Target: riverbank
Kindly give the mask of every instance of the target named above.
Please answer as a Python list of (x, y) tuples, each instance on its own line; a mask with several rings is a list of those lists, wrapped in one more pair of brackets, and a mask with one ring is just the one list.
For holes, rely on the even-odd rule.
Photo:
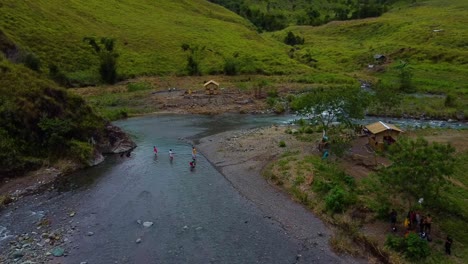
[[(384, 248), (385, 237), (389, 234), (388, 223), (364, 202), (353, 207), (342, 214), (331, 214), (324, 208), (324, 202), (312, 189), (313, 183), (319, 179), (319, 168), (309, 167), (308, 160), (318, 160), (316, 165), (320, 163), (320, 154), (316, 147), (320, 134), (310, 134), (306, 142), (293, 135), (285, 133), (286, 127), (278, 126), (263, 128), (228, 132), (201, 139), (197, 147), (232, 184), (240, 193), (256, 204), (273, 219), (284, 224), (284, 229), (299, 238), (303, 238), (306, 247), (310, 241), (328, 244), (337, 252), (364, 258), (371, 262), (392, 263), (403, 261), (396, 253)], [(389, 164), (388, 160), (382, 157), (376, 157), (365, 148), (367, 138), (357, 138), (348, 154), (344, 158), (335, 160), (330, 166), (338, 168), (354, 179), (357, 189), (361, 189), (363, 184), (376, 169), (376, 164)], [(455, 146), (460, 156), (468, 150), (466, 138), (467, 130), (432, 130), (407, 131), (409, 137), (423, 136), (431, 142), (449, 143)], [(455, 262), (464, 259), (463, 255), (466, 250), (461, 247), (457, 258), (448, 259), (442, 255), (440, 245), (452, 226), (448, 221), (441, 221), (433, 227), (433, 238), (435, 242), (431, 244), (433, 259)], [(450, 191), (457, 196), (466, 188), (460, 175), (454, 175), (452, 181), (457, 189)], [(373, 202), (372, 194), (368, 197), (361, 192), (360, 200)], [(442, 214), (430, 211), (436, 218), (443, 218)], [(301, 211), (314, 211), (315, 218)], [(394, 198), (395, 205), (398, 209), (402, 202)], [(402, 226), (397, 234), (402, 236), (404, 230)], [(280, 147), (280, 142), (284, 142), (285, 147)], [(400, 212), (402, 216), (406, 212)]]
[[(334, 232), (317, 217), (311, 214), (308, 209), (295, 201), (286, 193), (276, 186), (270, 184), (261, 176), (263, 168), (286, 153), (299, 150), (303, 153), (313, 153), (314, 149), (308, 144), (296, 140), (294, 136), (284, 133), (285, 127), (281, 126), (272, 126), (265, 128), (227, 132), (200, 139), (197, 148), (226, 178), (242, 195), (253, 202), (264, 212), (265, 216), (280, 223), (285, 232), (301, 241), (304, 248), (316, 248), (322, 251), (329, 249), (329, 241)], [(345, 254), (346, 263), (363, 262), (363, 259), (355, 259)], [(284, 148), (279, 146), (281, 141), (288, 142)]]

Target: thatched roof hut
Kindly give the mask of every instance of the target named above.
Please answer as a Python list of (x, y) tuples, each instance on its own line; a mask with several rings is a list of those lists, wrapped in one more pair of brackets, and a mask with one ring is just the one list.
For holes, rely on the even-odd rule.
[(368, 135), (369, 141), (369, 145), (375, 149), (379, 150), (383, 150), (386, 145), (390, 145), (396, 141), (400, 133), (404, 131), (392, 124), (385, 123), (381, 121), (364, 126), (364, 132)]

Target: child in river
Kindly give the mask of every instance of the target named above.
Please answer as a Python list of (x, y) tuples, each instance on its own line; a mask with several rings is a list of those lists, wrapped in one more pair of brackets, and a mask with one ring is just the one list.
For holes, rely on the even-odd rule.
[(174, 157), (174, 154), (171, 148), (169, 151), (169, 155), (170, 161), (172, 161)]
[(191, 171), (192, 170), (195, 168), (196, 164), (196, 160), (194, 159), (190, 162), (189, 163)]
[(157, 146), (153, 146), (153, 150), (155, 155), (157, 155), (158, 151), (156, 147)]
[(195, 161), (197, 152), (194, 146), (192, 148), (192, 157)]

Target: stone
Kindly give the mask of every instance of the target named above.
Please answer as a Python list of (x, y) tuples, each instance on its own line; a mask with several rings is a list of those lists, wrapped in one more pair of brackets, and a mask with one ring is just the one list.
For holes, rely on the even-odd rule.
[(22, 258), (24, 256), (24, 252), (22, 250), (18, 250), (16, 251), (12, 254), (12, 256), (15, 260), (16, 259)]
[(91, 232), (91, 231), (87, 233), (87, 236), (93, 236), (94, 234), (94, 232)]
[(53, 249), (51, 253), (52, 253), (52, 255), (56, 257), (60, 257), (64, 255), (65, 250), (64, 249), (60, 247), (57, 247)]
[(141, 238), (138, 238), (138, 240), (137, 238), (135, 242), (138, 244), (141, 243), (142, 239)]
[(74, 217), (76, 213), (75, 212), (71, 212), (69, 215), (70, 217)]
[(137, 224), (140, 224), (141, 226), (142, 222), (141, 220), (137, 220), (137, 222), (136, 220)]
[(144, 227), (148, 228), (152, 226), (153, 224), (153, 222), (146, 221), (148, 222), (144, 222), (143, 225)]

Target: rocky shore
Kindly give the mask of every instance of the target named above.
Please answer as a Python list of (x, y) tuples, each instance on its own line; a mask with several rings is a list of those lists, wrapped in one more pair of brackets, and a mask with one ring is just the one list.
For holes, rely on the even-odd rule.
[(25, 196), (32, 195), (45, 190), (54, 188), (54, 183), (61, 177), (65, 177), (69, 174), (75, 171), (83, 168), (87, 166), (94, 166), (104, 161), (104, 155), (115, 154), (119, 154), (131, 152), (136, 146), (135, 142), (123, 131), (120, 128), (109, 123), (105, 128), (104, 135), (99, 138), (91, 140), (95, 147), (94, 155), (88, 162), (88, 164), (83, 164), (70, 160), (61, 160), (49, 166), (45, 166), (35, 171), (30, 172), (21, 177), (11, 178), (7, 178), (0, 182), (0, 198), (3, 202), (0, 203), (0, 210), (5, 205), (21, 198)]

